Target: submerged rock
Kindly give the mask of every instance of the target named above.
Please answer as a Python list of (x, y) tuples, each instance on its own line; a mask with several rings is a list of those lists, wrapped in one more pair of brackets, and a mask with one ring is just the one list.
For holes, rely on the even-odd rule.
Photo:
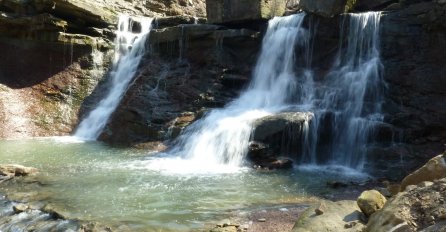
[(7, 165), (0, 165), (0, 176), (14, 177), (21, 176), (26, 176), (34, 174), (38, 172), (38, 169), (31, 167), (26, 167), (21, 165), (13, 164), (9, 164)]
[(386, 202), (386, 198), (379, 192), (375, 190), (369, 190), (361, 193), (357, 200), (357, 203), (359, 207), (364, 214), (369, 217), (370, 216), (378, 210), (382, 208)]

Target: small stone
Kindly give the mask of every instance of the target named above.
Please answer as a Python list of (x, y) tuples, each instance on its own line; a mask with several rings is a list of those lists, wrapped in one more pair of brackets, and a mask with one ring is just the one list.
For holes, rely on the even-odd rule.
[(353, 221), (353, 222), (348, 223), (344, 225), (344, 228), (349, 229), (347, 228), (352, 228), (357, 225), (357, 222)]
[(428, 181), (425, 181), (421, 182), (416, 186), (421, 187), (427, 187), (432, 185), (435, 183)]
[(417, 188), (417, 186), (415, 185), (410, 185), (406, 186), (407, 187), (403, 190), (407, 192), (413, 190)]
[(14, 212), (17, 213), (17, 214), (25, 211), (29, 208), (28, 205), (24, 204), (16, 204), (18, 205), (14, 205), (13, 208)]
[(256, 220), (259, 222), (266, 222), (266, 219), (264, 218), (260, 218)]
[(316, 215), (321, 215), (325, 213), (326, 209), (326, 207), (324, 203), (322, 201), (317, 208), (315, 210)]

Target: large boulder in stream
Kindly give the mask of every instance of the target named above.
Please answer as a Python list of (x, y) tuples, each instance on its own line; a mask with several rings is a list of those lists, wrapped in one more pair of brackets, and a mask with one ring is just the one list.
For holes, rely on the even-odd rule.
[(271, 150), (275, 154), (289, 155), (297, 153), (300, 149), (300, 145), (304, 135), (311, 121), (314, 116), (313, 113), (307, 112), (282, 112), (276, 114), (260, 118), (253, 122), (253, 132), (251, 136), (251, 141), (261, 142), (267, 145)]
[(252, 125), (253, 129), (248, 150), (248, 157), (254, 164), (255, 168), (278, 169), (292, 168), (292, 161), (288, 157), (292, 157), (293, 158), (300, 153), (301, 145), (305, 133), (314, 114), (307, 112), (282, 112), (276, 114), (260, 118), (254, 121)]

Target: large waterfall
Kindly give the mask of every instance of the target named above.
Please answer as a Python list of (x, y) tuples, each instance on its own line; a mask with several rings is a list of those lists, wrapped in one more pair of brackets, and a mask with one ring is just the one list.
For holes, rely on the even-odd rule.
[(116, 108), (128, 87), (136, 72), (140, 61), (146, 51), (145, 46), (146, 39), (150, 31), (153, 18), (135, 17), (124, 15), (119, 16), (118, 29), (116, 32), (116, 41), (115, 56), (112, 70), (110, 74), (111, 79), (110, 88), (105, 96), (99, 103), (95, 109), (88, 114), (81, 122), (76, 131), (74, 136), (86, 140), (95, 140), (99, 136), (106, 124), (109, 118)]
[(360, 170), (364, 167), (365, 160), (366, 146), (370, 139), (374, 128), (382, 119), (380, 112), (383, 83), (381, 78), (382, 66), (380, 61), (379, 42), (379, 30), (380, 12), (369, 12), (368, 13), (350, 14), (344, 16), (345, 22), (341, 26), (348, 27), (348, 31), (341, 30), (341, 35), (346, 34), (346, 40), (341, 39), (337, 59), (330, 72), (325, 76), (323, 81), (316, 83), (310, 82), (303, 88), (312, 89), (309, 95), (306, 91), (300, 95), (302, 105), (309, 106), (314, 113), (315, 117), (308, 132), (303, 153), (303, 163), (327, 163), (345, 166)]
[(275, 18), (270, 20), (266, 34), (263, 40), (262, 51), (255, 68), (250, 86), (235, 100), (222, 109), (212, 110), (202, 119), (189, 126), (180, 136), (177, 143), (168, 155), (182, 158), (175, 158), (180, 163), (172, 163), (170, 157), (162, 162), (149, 162), (150, 168), (192, 172), (201, 171), (218, 171), (219, 167), (236, 167), (241, 166), (248, 149), (248, 144), (252, 130), (252, 122), (259, 118), (285, 110), (312, 111), (315, 116), (303, 136), (301, 153), (297, 154), (302, 164), (328, 164), (362, 170), (365, 162), (366, 146), (372, 136), (374, 127), (383, 120), (380, 113), (382, 89), (381, 71), (382, 67), (379, 56), (379, 25), (380, 13), (371, 12), (367, 13), (344, 15), (338, 54), (330, 71), (322, 77), (316, 77), (311, 69), (312, 53), (311, 30), (302, 27), (304, 14)]

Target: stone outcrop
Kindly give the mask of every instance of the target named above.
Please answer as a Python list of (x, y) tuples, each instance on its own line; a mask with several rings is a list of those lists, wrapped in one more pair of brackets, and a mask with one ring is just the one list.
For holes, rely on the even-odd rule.
[[(441, 60), (446, 60), (446, 53), (440, 51), (446, 50), (446, 13), (446, 4), (436, 1), (401, 1), (399, 9), (383, 13), (381, 20), (381, 56), (384, 67), (384, 78), (387, 83), (386, 100), (384, 105), (385, 121), (399, 129), (400, 133), (395, 134), (395, 140), (411, 145), (397, 147), (398, 151), (392, 159), (398, 159), (402, 157), (407, 169), (412, 170), (422, 162), (443, 151), (443, 146), (446, 142), (446, 103), (446, 74), (446, 68)], [(394, 152), (385, 152), (385, 162), (389, 164), (389, 160)]]
[(329, 232), (348, 231), (360, 231), (364, 228), (364, 224), (362, 223), (362, 219), (364, 216), (360, 211), (355, 201), (344, 200), (342, 201), (333, 202), (331, 201), (324, 201), (323, 203), (325, 206), (324, 213), (319, 215), (314, 211), (319, 205), (315, 205), (306, 210), (299, 218), (294, 226), (292, 232), (302, 232), (325, 231)]
[(446, 157), (445, 153), (435, 157), (430, 160), (423, 166), (407, 176), (402, 180), (400, 187), (400, 191), (404, 191), (408, 185), (417, 185), (424, 181), (433, 181), (437, 179), (444, 178), (446, 177)]
[(304, 11), (309, 12), (320, 15), (326, 17), (331, 17), (345, 12), (346, 8), (347, 0), (300, 0), (299, 5)]
[(376, 212), (378, 210), (382, 208), (386, 202), (386, 198), (379, 192), (376, 190), (369, 190), (361, 193), (357, 200), (357, 203), (362, 212), (367, 216), (369, 216)]
[(0, 49), (4, 55), (0, 57), (0, 138), (19, 138), (23, 137), (65, 135), (69, 134), (77, 124), (81, 104), (107, 72), (113, 52), (114, 31), (119, 14), (141, 15), (153, 17), (158, 17), (168, 15), (173, 17), (164, 18), (159, 20), (160, 27), (172, 26), (172, 24), (202, 22), (205, 15), (205, 5), (204, 0), (191, 1), (183, 0), (136, 1), (116, 0), (102, 0), (98, 1), (80, 0), (45, 0), (33, 1), (1, 0), (0, 5)]
[(247, 0), (243, 1), (235, 0), (224, 1), (220, 0), (206, 0), (206, 4), (207, 18), (209, 23), (213, 23), (217, 24), (242, 22), (260, 20), (266, 20), (271, 18), (275, 16), (283, 16), (285, 12), (286, 8), (286, 0)]
[(391, 231), (446, 231), (446, 225), (445, 221), (446, 217), (446, 179), (444, 178), (425, 185), (415, 186), (409, 190), (401, 192), (389, 200), (382, 209), (373, 214), (368, 221), (366, 231), (370, 232)]

